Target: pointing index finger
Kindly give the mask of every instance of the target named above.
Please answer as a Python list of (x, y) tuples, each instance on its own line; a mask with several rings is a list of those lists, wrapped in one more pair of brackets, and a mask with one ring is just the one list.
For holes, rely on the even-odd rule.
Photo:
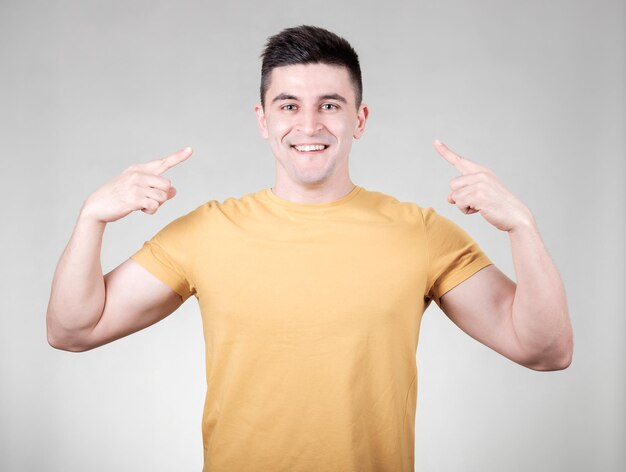
[(435, 140), (433, 144), (438, 153), (447, 161), (463, 174), (470, 172), (466, 165), (467, 161), (462, 157), (452, 151), (444, 144), (440, 140)]
[(190, 157), (193, 151), (190, 147), (186, 147), (166, 157), (152, 161), (146, 164), (147, 170), (155, 175), (160, 175), (168, 170), (184, 161)]

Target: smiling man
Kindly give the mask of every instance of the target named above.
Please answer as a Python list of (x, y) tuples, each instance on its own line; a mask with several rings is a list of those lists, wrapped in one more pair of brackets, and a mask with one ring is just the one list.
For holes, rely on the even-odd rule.
[(562, 282), (540, 238), (531, 212), (486, 169), (456, 154), (437, 141), (434, 148), (461, 173), (451, 181), (449, 201), (465, 213), (479, 213), (497, 229), (509, 233), (518, 284), (501, 273), (464, 231), (432, 210), (354, 185), (349, 176), (349, 158), (352, 142), (363, 134), (369, 110), (362, 102), (361, 74), (357, 55), (345, 40), (321, 28), (303, 26), (287, 29), (269, 39), (263, 54), (260, 104), (255, 107), (261, 135), (269, 141), (276, 163), (275, 186), (224, 202), (210, 201), (165, 227), (128, 260), (103, 277), (100, 265), (100, 249), (105, 225), (138, 210), (152, 214), (177, 192), (162, 174), (192, 155), (188, 147), (166, 158), (131, 167), (87, 198), (55, 274), (47, 317), (49, 343), (55, 347), (76, 352), (91, 349), (151, 325), (171, 313), (192, 295), (197, 298), (202, 316), (206, 350), (207, 390), (202, 425), (206, 471), (412, 471), (414, 463), (414, 425), (417, 385), (416, 352), (421, 316), (432, 300), (465, 332), (513, 361), (538, 371), (567, 368), (572, 356), (572, 334)]
[(264, 82), (267, 88), (263, 93), (263, 103), (255, 107), (262, 135), (269, 140), (276, 162), (276, 184), (273, 190), (276, 195), (291, 201), (315, 203), (338, 199), (354, 188), (349, 176), (349, 155), (353, 139), (360, 137), (364, 130), (368, 112), (367, 106), (361, 104), (354, 84), (346, 67), (321, 63), (306, 63), (277, 67), (271, 70), (271, 78)]

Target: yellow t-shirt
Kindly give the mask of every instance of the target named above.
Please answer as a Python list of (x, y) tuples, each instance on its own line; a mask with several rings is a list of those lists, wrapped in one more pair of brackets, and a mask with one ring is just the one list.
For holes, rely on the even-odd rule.
[(463, 230), (431, 210), (356, 186), (350, 194), (332, 203), (305, 205), (282, 200), (267, 189), (222, 203), (211, 201), (169, 224), (132, 257), (185, 299), (195, 294), (200, 306), (206, 347), (207, 390), (202, 425), (204, 444), (205, 472), (413, 471), (414, 458), (414, 425), (417, 384), (416, 353), (421, 317), (428, 304), (491, 262)]

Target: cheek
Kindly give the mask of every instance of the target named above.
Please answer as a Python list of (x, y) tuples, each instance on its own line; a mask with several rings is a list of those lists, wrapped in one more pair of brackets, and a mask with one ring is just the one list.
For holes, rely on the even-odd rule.
[(352, 140), (356, 129), (356, 123), (352, 122), (341, 121), (337, 123), (333, 128), (333, 134), (344, 141), (344, 143)]
[(290, 124), (284, 120), (273, 120), (267, 122), (267, 131), (270, 139), (277, 141), (281, 141), (289, 132), (291, 128)]

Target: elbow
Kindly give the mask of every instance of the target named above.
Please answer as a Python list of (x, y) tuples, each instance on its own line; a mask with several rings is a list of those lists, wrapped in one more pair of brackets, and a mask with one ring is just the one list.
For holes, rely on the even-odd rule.
[(80, 340), (80, 338), (70, 335), (71, 334), (61, 332), (58, 328), (56, 329), (52, 327), (50, 322), (48, 322), (46, 327), (47, 341), (52, 348), (59, 350), (71, 352), (83, 352), (92, 348)]
[(573, 352), (569, 351), (558, 356), (552, 356), (549, 358), (542, 359), (528, 364), (525, 366), (533, 370), (544, 372), (548, 372), (564, 370), (568, 368), (571, 365)]
[(49, 345), (53, 348), (59, 350), (70, 352), (84, 352), (90, 349), (76, 343), (70, 342), (70, 340), (59, 337), (52, 334), (48, 330), (47, 336), (47, 340)]
[(552, 370), (563, 370), (567, 368), (571, 365), (573, 358), (573, 341), (570, 339), (569, 343), (564, 350), (558, 364), (556, 368)]
[(533, 370), (540, 371), (558, 371), (567, 369), (571, 365), (573, 357), (573, 340), (571, 334), (558, 344), (558, 346), (554, 347), (548, 351), (544, 351), (541, 355), (533, 357), (522, 364)]
[(563, 370), (567, 368), (571, 365), (573, 357), (573, 340), (570, 334), (570, 336), (562, 354), (562, 357), (560, 361), (559, 368), (554, 370)]

